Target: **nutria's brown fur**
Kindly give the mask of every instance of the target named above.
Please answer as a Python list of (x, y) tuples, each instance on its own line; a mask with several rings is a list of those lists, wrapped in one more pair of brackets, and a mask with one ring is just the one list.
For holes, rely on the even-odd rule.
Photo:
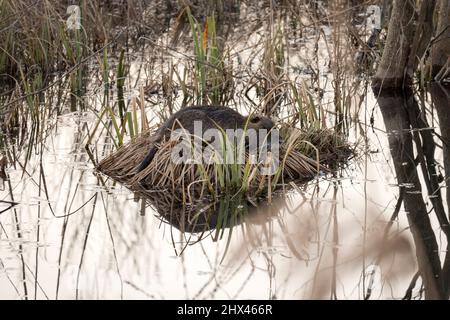
[(172, 130), (183, 128), (193, 135), (194, 131), (194, 121), (201, 121), (203, 133), (210, 128), (233, 129), (243, 128), (252, 129), (262, 129), (271, 130), (274, 125), (273, 121), (269, 118), (259, 115), (243, 116), (236, 111), (230, 108), (222, 106), (192, 106), (181, 110), (172, 115), (157, 131), (155, 135), (156, 146), (152, 147), (147, 155), (136, 170), (139, 172), (146, 168), (150, 163), (158, 150), (157, 143), (170, 138)]

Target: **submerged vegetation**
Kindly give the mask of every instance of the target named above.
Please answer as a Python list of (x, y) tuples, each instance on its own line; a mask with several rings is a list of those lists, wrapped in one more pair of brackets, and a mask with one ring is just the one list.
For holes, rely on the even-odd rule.
[[(450, 296), (449, 211), (450, 192), (448, 112), (449, 100), (449, 1), (429, 1), (337, 0), (323, 1), (172, 0), (74, 1), (36, 0), (0, 0), (0, 284), (11, 289), (9, 296), (35, 298), (94, 297), (90, 276), (100, 279), (87, 263), (94, 238), (102, 241), (107, 271), (118, 277), (120, 297), (127, 297), (123, 287), (150, 298), (163, 296), (151, 287), (148, 292), (140, 287), (143, 251), (155, 262), (155, 243), (145, 211), (159, 212), (158, 226), (169, 224), (182, 232), (178, 235), (170, 229), (170, 246), (182, 260), (188, 246), (209, 238), (223, 249), (214, 259), (199, 245), (205, 264), (193, 272), (210, 267), (211, 278), (194, 293), (188, 291), (185, 260), (173, 262), (182, 266), (187, 297), (213, 298), (220, 294), (219, 287), (235, 278), (243, 266), (249, 266), (249, 277), (240, 281), (234, 297), (262, 297), (244, 290), (260, 266), (251, 259), (262, 259), (270, 284), (266, 297), (293, 296), (342, 298), (349, 296), (368, 299), (376, 296), (443, 299)], [(274, 119), (283, 139), (279, 168), (274, 176), (262, 176), (246, 156), (244, 164), (174, 165), (170, 162), (171, 143), (162, 146), (157, 160), (139, 174), (135, 170), (154, 142), (151, 133), (175, 111), (193, 104), (226, 105), (244, 114), (261, 113)], [(276, 267), (279, 257), (289, 257), (289, 270), (314, 270), (293, 281)], [(55, 282), (45, 283), (40, 270), (49, 259), (57, 266)], [(359, 287), (351, 293), (338, 285), (353, 270), (348, 287)], [(222, 262), (240, 261), (233, 270), (221, 270)], [(133, 190), (136, 205), (117, 182)], [(413, 259), (397, 269), (391, 267), (403, 259)], [(252, 239), (235, 245), (239, 234)], [(354, 247), (348, 248), (349, 236), (357, 239)], [(138, 239), (146, 239), (152, 244), (143, 248)], [(286, 293), (293, 282), (303, 284)], [(72, 289), (63, 288), (70, 281), (75, 283)], [(155, 274), (164, 273), (156, 263)], [(287, 205), (295, 194), (295, 206)], [(122, 214), (139, 211), (141, 216)]]

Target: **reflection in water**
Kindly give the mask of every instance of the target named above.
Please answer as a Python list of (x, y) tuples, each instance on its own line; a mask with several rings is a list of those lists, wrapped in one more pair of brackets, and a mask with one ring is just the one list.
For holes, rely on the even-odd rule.
[[(21, 122), (17, 113), (9, 119), (12, 128), (0, 142), (8, 154), (9, 165), (4, 165), (4, 153), (0, 157), (0, 298), (69, 298), (221, 298), (225, 299), (350, 298), (420, 298), (424, 291), (428, 298), (449, 297), (449, 261), (447, 248), (450, 169), (449, 90), (433, 84), (430, 89), (433, 106), (418, 104), (410, 93), (381, 94), (378, 99), (388, 133), (390, 151), (386, 146), (383, 126), (378, 123), (376, 104), (370, 96), (353, 97), (357, 90), (348, 92), (349, 114), (358, 105), (367, 104), (361, 115), (355, 109), (355, 117), (371, 117), (371, 107), (375, 110), (374, 122), (381, 128), (366, 131), (367, 123), (357, 120), (356, 138), (362, 135), (371, 141), (365, 147), (379, 152), (362, 152), (361, 161), (355, 161), (347, 171), (332, 177), (316, 179), (305, 185), (293, 186), (286, 196), (273, 198), (272, 204), (255, 203), (245, 198), (220, 198), (215, 201), (204, 200), (184, 206), (168, 192), (149, 194), (145, 201), (137, 201), (129, 191), (100, 175), (94, 175), (94, 165), (116, 147), (110, 136), (113, 126), (109, 123), (94, 132), (98, 126), (98, 109), (100, 94), (92, 91), (88, 97), (72, 97), (84, 102), (84, 112), (66, 114), (55, 120), (50, 117), (48, 132), (27, 127), (28, 121)], [(344, 92), (330, 89), (329, 70), (319, 70), (318, 79), (301, 89), (310, 100), (309, 91), (321, 92), (320, 108), (334, 107), (333, 96)], [(48, 91), (45, 104), (57, 106), (58, 114), (64, 113), (68, 99)], [(149, 110), (154, 120), (159, 113), (151, 106), (165, 106), (170, 96), (154, 94)], [(139, 63), (151, 70), (153, 84), (170, 77), (155, 72), (165, 66)], [(310, 34), (324, 53), (327, 39)], [(245, 62), (236, 74), (246, 74), (249, 62)], [(254, 79), (251, 73), (242, 83), (249, 83)], [(446, 187), (447, 206), (441, 194)], [(175, 90), (170, 82), (164, 91)], [(287, 103), (290, 116), (294, 104)], [(324, 109), (324, 122), (329, 111)], [(278, 88), (270, 94), (278, 95)], [(158, 110), (163, 114), (169, 110)]]
[[(402, 297), (409, 281), (415, 274), (415, 262), (411, 255), (411, 245), (404, 231), (404, 221), (393, 224), (387, 239), (382, 236), (386, 225), (383, 213), (392, 207), (388, 202), (393, 192), (380, 175), (377, 160), (367, 162), (367, 179), (362, 177), (360, 171), (349, 171), (345, 173), (350, 178), (320, 179), (294, 189), (284, 198), (275, 198), (272, 205), (258, 204), (258, 208), (243, 198), (211, 203), (205, 202), (182, 209), (168, 195), (159, 194), (151, 199), (145, 215), (140, 214), (143, 201), (135, 202), (130, 191), (109, 181), (102, 184), (89, 165), (82, 141), (86, 128), (96, 120), (92, 116), (71, 115), (60, 118), (57, 135), (41, 157), (31, 157), (24, 181), (21, 169), (8, 171), (15, 198), (19, 205), (1, 214), (0, 269), (0, 298), (23, 298), (26, 285), (29, 298), (81, 298), (261, 298), (362, 298), (370, 291), (372, 298)], [(38, 198), (40, 176), (43, 187)], [(199, 207), (205, 209), (205, 215), (199, 214)], [(9, 193), (5, 191), (4, 198), (8, 199)], [(17, 225), (21, 231), (18, 238)]]
[(193, 204), (187, 204), (170, 193), (164, 192), (147, 192), (144, 198), (159, 214), (164, 220), (182, 232), (197, 233), (204, 233), (211, 230), (216, 230), (217, 233), (223, 233), (223, 229), (228, 228), (232, 228), (246, 221), (259, 221), (253, 217), (259, 215), (267, 219), (275, 215), (281, 208), (284, 202), (284, 198), (281, 195), (270, 204), (266, 201), (256, 204), (252, 200), (245, 199), (241, 196), (223, 196), (216, 200), (205, 198)]
[[(449, 209), (449, 216), (450, 214), (450, 153), (450, 112), (449, 108), (450, 104), (450, 91), (449, 87), (445, 88), (439, 84), (433, 83), (430, 88), (431, 95), (432, 101), (438, 117), (439, 123), (440, 133), (440, 137), (438, 137), (438, 141), (442, 146), (443, 156), (443, 164), (444, 178), (446, 190), (446, 195), (447, 205)], [(442, 178), (442, 175), (437, 176)]]
[[(436, 150), (425, 144), (433, 130), (411, 130), (428, 126), (411, 97), (403, 94), (381, 95), (378, 100), (386, 125), (397, 181), (390, 174), (390, 166), (379, 153), (371, 155), (363, 169), (349, 168), (344, 177), (315, 180), (306, 185), (295, 188), (283, 198), (275, 198), (272, 205), (258, 204), (257, 208), (245, 199), (223, 199), (216, 202), (203, 201), (189, 207), (183, 207), (166, 194), (156, 194), (148, 199), (149, 207), (141, 201), (134, 202), (131, 192), (109, 181), (100, 182), (88, 160), (82, 141), (87, 129), (96, 121), (93, 115), (68, 115), (59, 119), (57, 133), (42, 155), (31, 157), (24, 175), (20, 168), (6, 170), (16, 206), (0, 204), (0, 298), (24, 298), (25, 286), (29, 298), (140, 298), (368, 298), (373, 299), (384, 298), (421, 297), (421, 284), (425, 284), (427, 298), (445, 294), (447, 277), (445, 223), (438, 221), (438, 211), (448, 208), (436, 188), (444, 189), (449, 182), (448, 167), (448, 89), (430, 88), (437, 117), (433, 125)], [(4, 189), (1, 200), (11, 201), (9, 189)], [(98, 150), (110, 148), (111, 144), (99, 145)], [(436, 281), (429, 279), (435, 274), (439, 275)], [(410, 241), (409, 228), (412, 232), (414, 242)], [(392, 215), (391, 221), (386, 221), (385, 215)], [(412, 253), (414, 243), (418, 259)], [(432, 159), (430, 152), (435, 152), (436, 159)], [(139, 214), (144, 206), (146, 215)], [(375, 136), (384, 141), (385, 135)], [(382, 140), (380, 150), (386, 149)], [(419, 267), (421, 276), (415, 276)], [(396, 199), (397, 187), (401, 190)]]
[[(400, 197), (406, 211), (409, 224), (414, 240), (419, 269), (419, 273), (424, 285), (426, 298), (437, 299), (448, 298), (450, 291), (449, 277), (450, 273), (450, 228), (440, 188), (448, 187), (448, 180), (442, 183), (437, 169), (439, 165), (435, 158), (435, 153), (437, 137), (441, 137), (441, 143), (445, 145), (443, 154), (447, 179), (449, 158), (448, 147), (448, 122), (450, 111), (449, 95), (448, 90), (435, 86), (432, 90), (433, 101), (438, 112), (438, 120), (441, 125), (441, 135), (434, 134), (434, 128), (429, 125), (427, 119), (427, 114), (420, 108), (416, 99), (410, 90), (399, 92), (381, 92), (378, 97), (378, 101), (384, 120), (399, 187)], [(436, 219), (440, 227), (436, 233), (433, 227), (432, 219)], [(444, 236), (444, 243), (438, 243), (440, 231)], [(424, 201), (424, 195), (427, 191), (429, 204)], [(441, 267), (441, 251), (444, 255)]]

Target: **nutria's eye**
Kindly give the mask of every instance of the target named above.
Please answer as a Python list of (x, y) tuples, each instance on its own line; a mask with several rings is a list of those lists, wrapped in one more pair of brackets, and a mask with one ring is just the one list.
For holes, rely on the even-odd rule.
[(257, 123), (261, 120), (259, 116), (254, 116), (256, 117), (252, 117), (250, 121), (252, 123)]

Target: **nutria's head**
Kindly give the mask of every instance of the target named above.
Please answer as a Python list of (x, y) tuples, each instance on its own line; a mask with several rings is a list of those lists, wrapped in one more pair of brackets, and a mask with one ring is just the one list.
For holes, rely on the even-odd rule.
[(274, 127), (274, 123), (270, 118), (260, 115), (252, 115), (248, 116), (248, 128), (259, 129), (265, 129), (269, 131)]

